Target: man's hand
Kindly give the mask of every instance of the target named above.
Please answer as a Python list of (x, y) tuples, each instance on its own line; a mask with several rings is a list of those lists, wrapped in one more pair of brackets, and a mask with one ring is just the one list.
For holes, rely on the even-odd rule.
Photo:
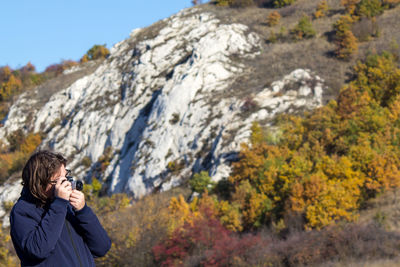
[(84, 194), (80, 191), (76, 190), (72, 190), (72, 192), (69, 199), (70, 203), (75, 210), (78, 211), (82, 209), (85, 205), (85, 199)]
[(69, 201), (72, 190), (71, 183), (65, 178), (61, 178), (57, 180), (57, 182), (55, 186), (54, 193), (55, 196)]

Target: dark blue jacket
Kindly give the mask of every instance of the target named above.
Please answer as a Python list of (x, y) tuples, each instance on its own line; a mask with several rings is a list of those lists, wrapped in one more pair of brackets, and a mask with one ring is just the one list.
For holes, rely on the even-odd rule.
[(91, 209), (87, 206), (80, 210), (75, 212), (67, 200), (56, 198), (53, 201), (42, 208), (36, 205), (33, 196), (29, 194), (23, 194), (13, 208), (10, 215), (11, 231), (12, 240), (17, 254), (21, 261), (21, 266), (95, 266), (94, 257), (104, 256), (111, 246), (111, 242), (106, 232), (101, 225), (98, 219)]

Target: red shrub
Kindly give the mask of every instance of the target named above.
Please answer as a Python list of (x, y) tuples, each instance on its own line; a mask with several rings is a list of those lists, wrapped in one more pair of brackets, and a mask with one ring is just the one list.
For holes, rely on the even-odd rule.
[[(235, 233), (231, 232), (224, 228), (220, 221), (210, 214), (210, 210), (203, 210), (202, 214), (209, 214), (206, 216), (202, 216), (194, 221), (192, 225), (187, 223), (182, 227), (177, 229), (170, 238), (152, 248), (155, 260), (163, 266), (187, 265), (194, 266), (228, 266), (255, 263), (253, 258), (255, 254), (262, 254), (267, 242), (263, 241), (259, 235), (248, 234), (241, 237)], [(264, 257), (255, 257), (258, 261)]]
[(156, 261), (160, 262), (162, 266), (173, 266), (183, 261), (187, 256), (191, 254), (196, 250), (196, 252), (201, 252), (209, 250), (213, 248), (218, 240), (225, 240), (229, 238), (230, 232), (224, 228), (220, 222), (215, 218), (205, 217), (194, 221), (192, 226), (187, 223), (181, 228), (176, 229), (171, 237), (153, 248), (153, 253), (155, 257)]

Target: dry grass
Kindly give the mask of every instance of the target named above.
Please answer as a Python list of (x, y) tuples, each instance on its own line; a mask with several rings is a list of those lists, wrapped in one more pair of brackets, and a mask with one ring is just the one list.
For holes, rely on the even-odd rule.
[(47, 103), (51, 96), (59, 91), (68, 87), (77, 80), (81, 78), (94, 72), (103, 60), (91, 61), (81, 65), (80, 70), (64, 75), (60, 75), (40, 85), (33, 90), (26, 92), (34, 98), (38, 100), (37, 107), (33, 108), (38, 108), (42, 106)]
[(372, 221), (382, 226), (387, 230), (400, 232), (400, 189), (396, 189), (386, 193), (376, 198), (371, 200), (365, 204), (365, 208), (361, 212), (359, 217), (358, 222), (363, 223)]
[[(252, 7), (241, 9), (225, 7), (218, 7), (211, 4), (201, 5), (202, 10), (214, 13), (223, 23), (241, 23), (246, 25), (260, 36), (262, 40), (261, 54), (255, 59), (242, 61), (247, 67), (246, 72), (236, 80), (234, 85), (229, 89), (241, 99), (252, 93), (256, 93), (266, 87), (272, 82), (280, 79), (285, 75), (298, 68), (304, 68), (309, 69), (325, 80), (329, 89), (324, 93), (325, 102), (336, 97), (340, 89), (348, 80), (352, 67), (356, 61), (363, 58), (371, 51), (380, 51), (389, 49), (390, 43), (393, 39), (400, 43), (400, 28), (392, 25), (400, 25), (400, 6), (394, 9), (385, 11), (385, 13), (377, 18), (377, 24), (379, 31), (379, 37), (360, 44), (358, 55), (348, 62), (336, 59), (333, 55), (334, 45), (331, 40), (333, 23), (343, 14), (344, 10), (340, 4), (340, 0), (329, 0), (330, 11), (328, 16), (313, 21), (313, 26), (317, 32), (317, 38), (296, 42), (290, 39), (287, 32), (295, 26), (301, 17), (305, 14), (311, 17), (320, 1), (308, 0), (298, 0), (293, 5), (278, 9)], [(266, 23), (268, 15), (274, 11), (278, 11), (282, 17), (278, 25), (270, 28)], [(282, 27), (286, 28), (286, 37), (274, 43), (268, 42), (271, 32), (278, 34)]]
[(323, 264), (318, 266), (323, 267), (399, 267), (400, 265), (400, 258), (396, 258), (394, 259), (384, 259), (369, 261), (362, 261), (356, 260), (345, 262), (327, 262)]

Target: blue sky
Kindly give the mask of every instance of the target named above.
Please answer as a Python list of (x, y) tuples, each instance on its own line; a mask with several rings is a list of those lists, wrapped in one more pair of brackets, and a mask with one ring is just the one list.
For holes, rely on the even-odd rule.
[(108, 48), (118, 42), (127, 38), (132, 29), (146, 27), (183, 9), (191, 6), (191, 0), (148, 0), (144, 1), (134, 0), (116, 0), (112, 1), (98, 0), (5, 0), (0, 2), (0, 66), (8, 65), (15, 69), (23, 66), (30, 61), (36, 68), (40, 72), (50, 65), (67, 59), (78, 60), (95, 44), (106, 44)]

